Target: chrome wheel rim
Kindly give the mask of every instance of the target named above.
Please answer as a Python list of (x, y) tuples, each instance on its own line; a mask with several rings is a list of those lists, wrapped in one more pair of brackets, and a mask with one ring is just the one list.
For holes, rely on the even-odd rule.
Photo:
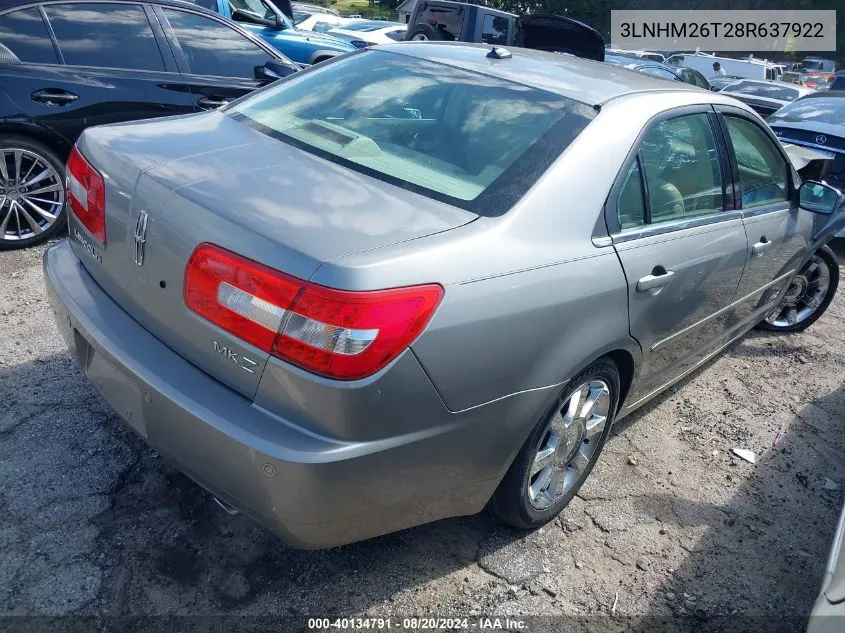
[(0, 150), (0, 239), (7, 241), (19, 241), (34, 237), (42, 233), (55, 223), (61, 214), (65, 200), (64, 184), (58, 172), (43, 157), (29, 150), (18, 148), (8, 148)]
[(417, 34), (410, 39), (413, 41), (427, 41), (430, 39), (424, 34), (420, 33), (418, 34)]
[(536, 510), (547, 510), (581, 483), (600, 445), (599, 440), (607, 425), (610, 405), (610, 388), (604, 380), (595, 379), (581, 384), (554, 414), (538, 443), (526, 487), (529, 502)]
[(766, 317), (766, 322), (773, 326), (786, 327), (800, 324), (811, 316), (819, 309), (829, 288), (830, 276), (830, 270), (826, 261), (817, 255), (813, 255), (794, 278), (789, 287), (779, 307)]

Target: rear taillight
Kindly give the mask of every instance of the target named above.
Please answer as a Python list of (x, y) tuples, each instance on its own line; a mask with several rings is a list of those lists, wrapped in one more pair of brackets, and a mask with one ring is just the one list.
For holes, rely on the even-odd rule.
[(196, 249), (187, 265), (185, 281), (185, 301), (190, 309), (223, 329), (263, 350), (312, 372), (337, 379), (356, 379), (371, 375), (384, 367), (401, 353), (425, 328), (443, 295), (443, 287), (433, 284), (383, 290), (354, 292), (332, 289), (296, 279), (213, 245), (203, 244)]
[(66, 169), (68, 201), (71, 209), (77, 218), (100, 243), (105, 244), (106, 240), (105, 229), (105, 190), (103, 177), (82, 155), (74, 145), (68, 160)]

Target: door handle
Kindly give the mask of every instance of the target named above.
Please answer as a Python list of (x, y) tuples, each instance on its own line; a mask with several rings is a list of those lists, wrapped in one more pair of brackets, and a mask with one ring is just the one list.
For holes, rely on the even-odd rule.
[(636, 287), (638, 292), (646, 292), (652, 290), (659, 289), (671, 282), (674, 276), (674, 272), (670, 270), (667, 271), (661, 267), (656, 267), (652, 272), (652, 274), (645, 276), (638, 280)]
[(753, 245), (752, 250), (753, 254), (758, 257), (762, 256), (771, 246), (771, 242), (766, 239), (765, 237), (761, 237), (761, 241), (758, 242)]
[(197, 103), (200, 108), (205, 109), (215, 109), (227, 105), (229, 102), (229, 100), (223, 98), (217, 97), (202, 97)]
[(32, 100), (50, 106), (57, 107), (67, 105), (75, 101), (79, 98), (77, 94), (61, 89), (46, 88), (34, 91), (31, 95)]

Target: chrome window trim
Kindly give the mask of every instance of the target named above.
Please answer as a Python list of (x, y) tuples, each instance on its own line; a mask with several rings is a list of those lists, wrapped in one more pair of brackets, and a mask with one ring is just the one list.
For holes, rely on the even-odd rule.
[(720, 211), (690, 218), (681, 218), (677, 220), (667, 221), (626, 229), (610, 235), (614, 244), (618, 244), (660, 235), (734, 220), (742, 219), (743, 215), (741, 211)]
[(774, 214), (779, 212), (787, 214), (793, 209), (791, 201), (785, 200), (779, 202), (760, 206), (742, 210), (743, 218), (752, 218), (764, 215)]

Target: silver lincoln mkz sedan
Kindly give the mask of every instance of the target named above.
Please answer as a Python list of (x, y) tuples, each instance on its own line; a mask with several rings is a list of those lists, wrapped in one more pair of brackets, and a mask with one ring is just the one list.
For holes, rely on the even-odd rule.
[(76, 358), (107, 401), (140, 436), (228, 506), (258, 519), (297, 547), (328, 547), (488, 507), (501, 521), (523, 529), (541, 525), (563, 509), (589, 475), (615, 420), (637, 408), (757, 324), (776, 330), (804, 329), (825, 310), (836, 288), (839, 268), (824, 247), (841, 195), (820, 183), (800, 183), (779, 143), (755, 113), (725, 96), (591, 61), (533, 51), (458, 44), (402, 43), (356, 53), (296, 74), (216, 112), (87, 129), (68, 161), (70, 238), (45, 253), (46, 282), (58, 324)]

